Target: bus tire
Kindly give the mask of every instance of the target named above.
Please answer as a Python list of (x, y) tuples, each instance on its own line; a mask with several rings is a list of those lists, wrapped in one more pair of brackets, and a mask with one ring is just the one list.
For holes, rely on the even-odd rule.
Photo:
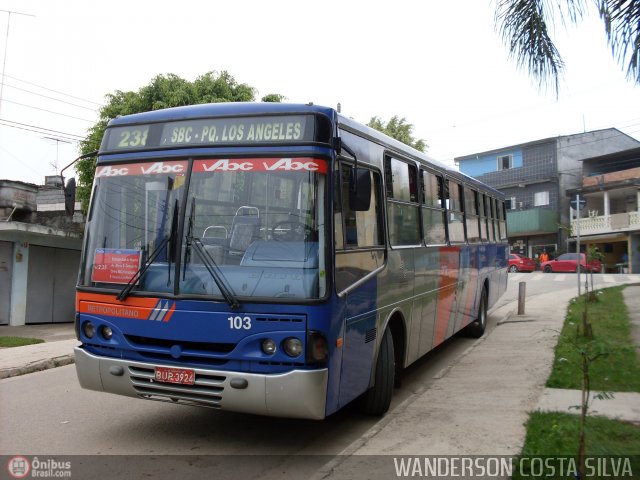
[(483, 288), (478, 309), (478, 315), (475, 321), (468, 325), (466, 332), (468, 336), (474, 338), (478, 338), (482, 337), (486, 329), (487, 319), (487, 289)]
[(364, 393), (360, 400), (360, 408), (365, 414), (380, 416), (387, 412), (389, 408), (394, 387), (395, 379), (395, 359), (393, 339), (390, 329), (387, 327), (382, 339), (376, 365), (374, 381), (374, 386)]

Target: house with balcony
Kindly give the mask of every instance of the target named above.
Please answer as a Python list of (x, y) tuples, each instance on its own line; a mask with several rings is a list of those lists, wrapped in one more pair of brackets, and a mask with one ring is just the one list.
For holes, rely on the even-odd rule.
[(554, 257), (572, 247), (570, 233), (570, 198), (565, 194), (568, 190), (580, 188), (582, 184), (582, 169), (584, 160), (640, 147), (640, 142), (614, 128), (542, 139), (454, 158), (459, 170), (503, 192), (506, 200), (508, 236), (512, 252), (536, 258), (544, 248)]
[(604, 256), (603, 262), (607, 271), (636, 273), (640, 272), (640, 147), (620, 152), (583, 159), (583, 173), (581, 185), (567, 191), (568, 198), (574, 198), (578, 195), (587, 202), (581, 212), (571, 209), (571, 236), (576, 242), (580, 234), (581, 249), (585, 251), (593, 244)]

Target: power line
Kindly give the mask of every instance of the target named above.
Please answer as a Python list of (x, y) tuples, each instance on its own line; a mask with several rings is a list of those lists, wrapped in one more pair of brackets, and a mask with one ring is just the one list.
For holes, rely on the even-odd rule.
[[(23, 126), (24, 127), (29, 127), (34, 128), (45, 131), (59, 134), (71, 137), (77, 137), (78, 139), (82, 139), (86, 138), (82, 135), (74, 134), (66, 132), (59, 131), (47, 128), (34, 125), (17, 122), (5, 119), (0, 119), (0, 121)], [(45, 133), (47, 132), (42, 132)]]
[[(0, 126), (4, 126), (32, 132), (37, 133), (41, 135), (47, 134), (47, 132), (45, 132), (29, 128), (24, 127), (20, 127), (15, 125), (6, 124), (4, 120), (0, 119)], [(69, 137), (63, 136), (65, 135), (55, 134), (64, 140), (67, 140), (74, 143), (78, 143), (81, 139)]]
[(10, 75), (6, 74), (4, 76), (11, 79), (39, 88), (55, 93), (86, 102), (94, 104), (100, 107), (104, 106), (103, 104), (72, 95), (59, 91), (30, 82)]
[(45, 109), (17, 102), (4, 99), (3, 101), (5, 102), (14, 104), (38, 110), (43, 111), (57, 115), (75, 119), (92, 123), (95, 123), (95, 120), (92, 120), (78, 117), (57, 112), (50, 110)]
[(55, 101), (59, 102), (76, 107), (85, 109), (93, 112), (97, 112), (95, 108), (88, 107), (81, 105), (69, 102), (49, 96), (25, 89), (8, 84), (5, 84), (5, 87), (7, 87), (24, 92), (35, 95)]

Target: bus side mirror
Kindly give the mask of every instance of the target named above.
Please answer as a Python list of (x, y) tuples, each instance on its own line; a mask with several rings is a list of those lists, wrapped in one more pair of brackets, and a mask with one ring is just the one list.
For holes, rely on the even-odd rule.
[(76, 183), (75, 178), (72, 177), (67, 181), (66, 186), (63, 187), (64, 192), (65, 206), (65, 211), (68, 217), (74, 215), (75, 207)]
[(352, 171), (349, 189), (349, 206), (352, 211), (367, 211), (370, 209), (371, 195), (371, 174), (368, 169), (358, 168)]

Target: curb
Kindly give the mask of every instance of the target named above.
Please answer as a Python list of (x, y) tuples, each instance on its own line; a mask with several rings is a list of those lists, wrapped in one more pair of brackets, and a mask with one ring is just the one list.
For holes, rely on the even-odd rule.
[(3, 379), (32, 373), (75, 363), (75, 357), (73, 353), (69, 354), (33, 362), (24, 366), (5, 369), (0, 369), (0, 379)]

